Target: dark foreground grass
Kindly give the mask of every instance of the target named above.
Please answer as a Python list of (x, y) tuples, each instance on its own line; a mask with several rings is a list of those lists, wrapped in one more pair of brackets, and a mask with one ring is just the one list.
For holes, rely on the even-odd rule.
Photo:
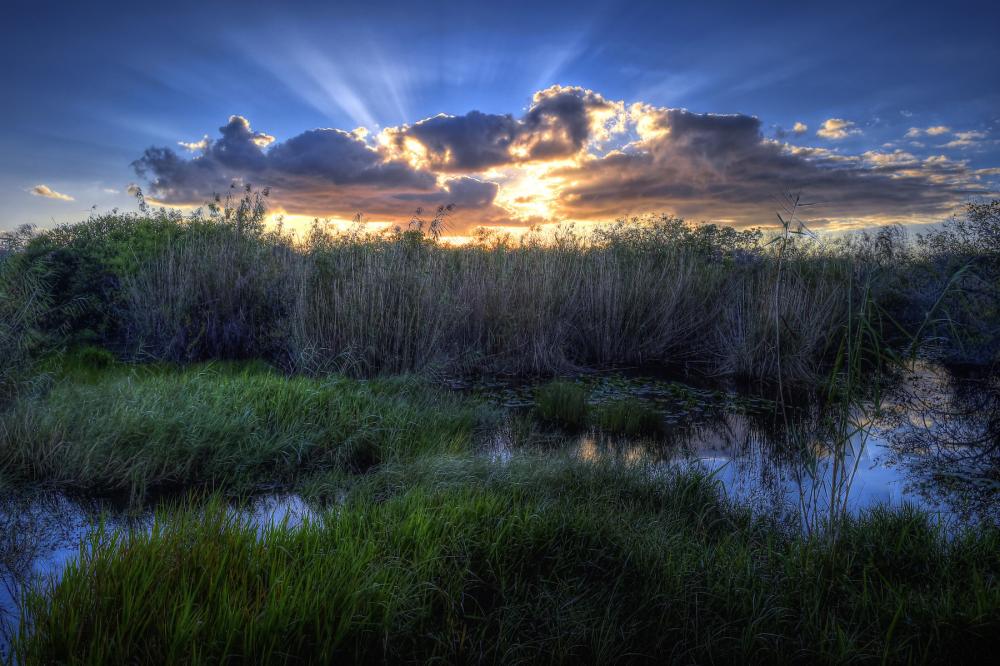
[(57, 487), (140, 496), (152, 491), (208, 486), (230, 493), (290, 484), (316, 471), (362, 472), (379, 464), (422, 454), (468, 451), (476, 425), (486, 416), (482, 407), (435, 390), (413, 378), (358, 381), (335, 376), (321, 379), (287, 377), (260, 364), (204, 364), (185, 368), (128, 366), (82, 362), (74, 355), (57, 366), (51, 388), (21, 398), (0, 421), (0, 475), (12, 480), (41, 481)]
[(839, 541), (791, 534), (722, 502), (710, 481), (699, 476), (650, 477), (646, 470), (531, 459), (505, 467), (440, 457), (404, 467), (390, 465), (365, 480), (343, 506), (301, 529), (278, 527), (262, 531), (234, 519), (219, 505), (162, 515), (152, 532), (114, 533), (98, 529), (56, 586), (30, 596), (15, 650), (21, 663), (352, 663), (441, 661), (445, 663), (844, 663), (969, 663), (993, 656), (1000, 640), (1000, 539), (995, 531), (969, 532), (947, 541), (915, 511), (874, 512), (845, 524)]

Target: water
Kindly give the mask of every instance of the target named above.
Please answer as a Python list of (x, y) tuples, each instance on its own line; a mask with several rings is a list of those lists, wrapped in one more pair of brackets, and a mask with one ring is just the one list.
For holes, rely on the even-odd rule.
[[(805, 528), (817, 528), (832, 511), (854, 513), (877, 506), (913, 505), (929, 513), (947, 528), (981, 522), (1000, 523), (1000, 382), (997, 377), (957, 377), (930, 363), (920, 363), (884, 393), (877, 411), (872, 407), (853, 411), (850, 428), (834, 433), (821, 429), (815, 414), (807, 410), (794, 411), (788, 418), (797, 435), (791, 445), (784, 419), (777, 418), (773, 403), (725, 392), (678, 387), (676, 383), (648, 378), (602, 377), (591, 378), (593, 403), (631, 394), (658, 406), (668, 426), (667, 434), (653, 439), (631, 439), (611, 436), (594, 429), (554, 444), (559, 451), (583, 460), (613, 460), (658, 469), (695, 466), (713, 475), (728, 496), (764, 512), (800, 522)], [(484, 453), (500, 463), (537, 448), (535, 443), (520, 443), (510, 428), (501, 428), (487, 442)], [(493, 390), (496, 401), (517, 407), (527, 402), (520, 396), (530, 388)]]
[[(503, 383), (461, 387), (508, 409), (512, 419), (482, 440), (481, 453), (501, 463), (520, 455), (537, 455), (539, 449), (590, 461), (611, 459), (626, 464), (641, 464), (654, 471), (693, 465), (712, 474), (727, 495), (767, 513), (813, 528), (821, 523), (832, 507), (854, 513), (879, 505), (915, 504), (949, 526), (1000, 521), (1000, 381), (995, 377), (955, 377), (930, 364), (921, 364), (888, 392), (878, 414), (859, 412), (853, 416), (862, 428), (850, 436), (843, 447), (831, 447), (813, 428), (808, 412), (792, 416), (792, 425), (807, 434), (808, 446), (791, 447), (782, 425), (776, 425), (774, 405), (766, 400), (662, 379), (616, 373), (583, 377), (594, 403), (625, 397), (637, 397), (654, 406), (663, 418), (666, 433), (655, 439), (631, 439), (611, 436), (594, 430), (572, 436), (551, 433), (525, 441), (510, 424), (529, 413), (535, 386)], [(0, 660), (4, 651), (4, 640), (18, 620), (17, 599), (26, 586), (50, 583), (79, 554), (81, 541), (94, 524), (102, 519), (111, 528), (147, 529), (152, 519), (151, 508), (134, 513), (104, 502), (75, 499), (56, 493), (38, 492), (0, 498), (0, 631)], [(298, 495), (264, 495), (230, 510), (260, 529), (283, 522), (293, 527), (318, 515)]]

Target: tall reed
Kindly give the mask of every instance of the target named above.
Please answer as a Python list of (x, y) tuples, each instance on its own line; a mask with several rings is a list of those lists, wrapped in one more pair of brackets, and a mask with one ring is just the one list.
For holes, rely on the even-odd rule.
[(123, 314), (129, 349), (166, 361), (257, 356), (275, 359), (297, 371), (338, 371), (367, 375), (437, 369), (544, 375), (586, 366), (638, 364), (685, 364), (708, 374), (737, 375), (768, 381), (777, 378), (777, 356), (772, 333), (775, 320), (788, 330), (781, 348), (790, 382), (815, 380), (829, 359), (830, 337), (844, 313), (846, 274), (839, 259), (803, 256), (787, 263), (787, 286), (777, 298), (767, 249), (757, 246), (739, 255), (731, 247), (700, 247), (696, 228), (666, 218), (587, 237), (566, 231), (545, 242), (537, 237), (457, 247), (436, 243), (418, 233), (332, 235), (318, 232), (299, 245), (277, 234), (249, 236), (224, 227), (213, 233), (190, 234), (166, 244), (160, 253), (123, 280), (126, 304)]

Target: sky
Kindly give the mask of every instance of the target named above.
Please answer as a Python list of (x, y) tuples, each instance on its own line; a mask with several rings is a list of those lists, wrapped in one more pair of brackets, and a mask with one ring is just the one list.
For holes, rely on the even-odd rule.
[(985, 2), (693, 3), (665, 2), (309, 2), (29, 3), (13, 1), (0, 24), (4, 101), (0, 106), (0, 229), (30, 224), (46, 227), (116, 208), (133, 211), (135, 185), (153, 202), (189, 210), (236, 186), (269, 187), (272, 210), (295, 222), (319, 218), (404, 222), (417, 211), (454, 203), (450, 232), (461, 236), (482, 225), (514, 229), (562, 221), (599, 221), (654, 213), (740, 226), (774, 224), (782, 195), (793, 191), (812, 204), (805, 217), (815, 229), (847, 229), (888, 223), (925, 224), (945, 219), (968, 201), (1000, 196), (1000, 5)]

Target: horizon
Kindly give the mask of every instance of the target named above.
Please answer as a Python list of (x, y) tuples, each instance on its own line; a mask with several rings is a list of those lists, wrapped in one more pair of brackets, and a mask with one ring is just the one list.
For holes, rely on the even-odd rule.
[(925, 225), (946, 219), (969, 201), (998, 197), (1000, 190), (1000, 73), (987, 65), (1000, 57), (994, 34), (998, 10), (973, 4), (940, 9), (905, 5), (851, 6), (832, 14), (811, 8), (650, 8), (611, 2), (575, 4), (572, 14), (553, 6), (513, 5), (501, 17), (483, 8), (438, 3), (423, 14), (368, 3), (337, 8), (310, 6), (282, 15), (250, 2), (237, 9), (176, 3), (163, 8), (64, 7), (51, 18), (17, 2), (0, 46), (13, 66), (4, 70), (4, 88), (13, 91), (15, 103), (0, 111), (2, 229), (31, 224), (46, 227), (134, 205), (133, 188), (139, 186), (151, 203), (191, 210), (236, 184), (270, 188), (272, 211), (298, 226), (314, 218), (348, 221), (360, 212), (372, 223), (404, 223), (417, 210), (455, 204), (448, 234), (459, 237), (482, 225), (515, 231), (539, 224), (605, 221), (647, 213), (742, 227), (774, 225), (783, 193), (796, 192), (812, 204), (805, 219), (815, 231), (837, 231), (888, 224)]

